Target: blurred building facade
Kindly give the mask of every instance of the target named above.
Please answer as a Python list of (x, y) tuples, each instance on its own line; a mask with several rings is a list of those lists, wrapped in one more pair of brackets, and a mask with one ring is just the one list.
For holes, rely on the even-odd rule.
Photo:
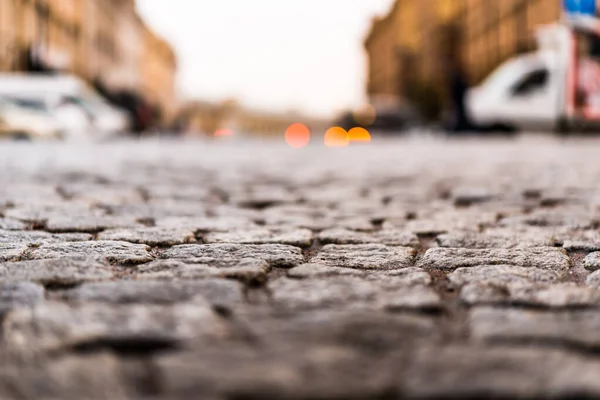
[(169, 44), (155, 34), (137, 14), (135, 0), (0, 0), (0, 71), (64, 71), (74, 73), (91, 83), (101, 82), (107, 89), (114, 91), (133, 91), (147, 98), (168, 115), (173, 112), (175, 100), (175, 77), (177, 70), (176, 58)]
[(374, 19), (364, 43), (368, 62), (367, 93), (372, 102), (382, 97), (395, 99), (400, 104), (406, 100), (424, 103), (438, 102), (440, 107), (446, 98), (445, 87), (446, 61), (452, 58), (460, 60), (472, 84), (476, 84), (501, 62), (520, 52), (533, 50), (535, 44), (534, 33), (537, 26), (557, 21), (561, 17), (562, 0), (396, 0), (391, 9), (385, 16)]

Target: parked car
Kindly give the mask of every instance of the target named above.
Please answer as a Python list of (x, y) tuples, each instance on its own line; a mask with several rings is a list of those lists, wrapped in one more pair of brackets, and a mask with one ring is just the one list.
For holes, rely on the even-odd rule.
[(53, 76), (45, 75), (11, 74), (0, 74), (0, 95), (10, 96), (30, 100), (34, 99), (44, 102), (63, 124), (66, 131), (88, 130), (101, 137), (112, 136), (128, 132), (130, 128), (127, 114), (123, 111), (114, 107), (82, 80), (74, 76), (68, 75)]
[(41, 108), (24, 106), (5, 97), (0, 96), (0, 137), (7, 139), (36, 140), (49, 140), (62, 138), (63, 133), (53, 116)]
[(64, 96), (49, 96), (43, 99), (34, 96), (30, 97), (24, 96), (11, 96), (10, 100), (25, 108), (33, 108), (51, 114), (59, 125), (64, 134), (65, 139), (76, 139), (87, 138), (94, 129), (90, 115), (74, 100)]
[(335, 124), (347, 130), (356, 127), (366, 128), (371, 132), (379, 135), (396, 134), (402, 133), (413, 127), (421, 124), (420, 119), (417, 112), (412, 108), (405, 106), (406, 107), (376, 109), (375, 117), (371, 124), (367, 125), (363, 125), (357, 120), (352, 112), (347, 112), (335, 121)]

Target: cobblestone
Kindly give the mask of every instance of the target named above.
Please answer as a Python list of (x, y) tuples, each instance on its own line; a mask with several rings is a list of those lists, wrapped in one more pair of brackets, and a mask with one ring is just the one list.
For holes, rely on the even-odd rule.
[(21, 307), (31, 306), (44, 301), (45, 297), (44, 289), (42, 286), (27, 282), (18, 282), (16, 283), (0, 283), (0, 315), (14, 308)]
[(600, 252), (594, 252), (587, 255), (584, 260), (584, 265), (586, 269), (593, 271), (600, 269)]
[(139, 266), (138, 270), (138, 279), (168, 280), (214, 278), (228, 278), (237, 279), (248, 282), (264, 282), (270, 269), (269, 263), (263, 260), (257, 259), (213, 259), (207, 258), (187, 263), (180, 260), (159, 260)]
[(43, 231), (16, 231), (0, 230), (0, 243), (25, 243), (29, 245), (40, 245), (44, 243), (69, 242), (87, 241), (91, 240), (92, 236), (88, 234), (77, 233), (59, 234), (53, 234)]
[(9, 218), (0, 218), (0, 229), (5, 230), (22, 230), (26, 229), (26, 225), (19, 221), (15, 219)]
[(366, 244), (379, 243), (392, 246), (417, 246), (419, 243), (418, 238), (415, 234), (398, 230), (388, 229), (372, 233), (353, 231), (346, 229), (335, 228), (322, 231), (318, 236), (321, 243), (326, 244), (338, 244), (342, 245), (349, 244)]
[(13, 261), (17, 261), (25, 252), (28, 248), (27, 244), (15, 243), (0, 243), (0, 262)]
[(587, 287), (579, 286), (573, 283), (562, 283), (549, 285), (521, 284), (495, 284), (487, 282), (482, 283), (469, 284), (463, 287), (460, 294), (462, 300), (467, 304), (474, 305), (496, 304), (501, 305), (517, 305), (540, 308), (571, 308), (594, 307), (600, 305), (600, 291)]
[(428, 250), (420, 261), (419, 266), (424, 267), (446, 269), (453, 269), (463, 267), (468, 267), (490, 265), (512, 265), (526, 267), (534, 267), (556, 271), (564, 271), (570, 268), (570, 264), (569, 259), (563, 250), (552, 248), (516, 249), (461, 249), (433, 248)]
[(470, 327), (474, 338), (488, 341), (519, 342), (536, 340), (548, 343), (556, 342), (568, 345), (594, 348), (598, 348), (600, 341), (596, 333), (600, 327), (600, 312), (596, 310), (571, 310), (549, 311), (518, 309), (497, 309), (484, 307), (473, 310), (470, 316)]
[(60, 216), (58, 217), (50, 217), (46, 223), (46, 228), (52, 232), (97, 232), (108, 229), (134, 227), (141, 226), (136, 219), (123, 217), (105, 216), (81, 216), (77, 217), (65, 216)]
[(93, 256), (102, 257), (108, 261), (121, 264), (137, 264), (151, 261), (152, 257), (147, 246), (143, 245), (114, 241), (93, 241), (89, 242), (82, 242), (62, 243), (44, 244), (31, 250), (29, 257), (32, 259), (43, 259), (62, 258), (70, 256)]
[(220, 244), (213, 244), (209, 245), (182, 245), (172, 247), (164, 253), (162, 257), (166, 259), (176, 259), (187, 260), (187, 262), (194, 262), (194, 260), (213, 259), (223, 259), (238, 260), (252, 258), (256, 258), (264, 260), (274, 267), (292, 267), (303, 262), (304, 258), (299, 248), (291, 246), (270, 244), (260, 245)]
[(285, 231), (286, 230), (260, 228), (252, 230), (239, 230), (234, 232), (222, 233), (217, 232), (208, 234), (204, 238), (204, 243), (228, 243), (251, 244), (282, 244), (300, 247), (309, 247), (313, 239), (313, 235), (311, 231), (307, 229), (300, 229)]
[(139, 228), (137, 229), (126, 229), (108, 230), (101, 232), (98, 236), (98, 240), (117, 241), (122, 241), (148, 245), (151, 246), (170, 246), (189, 243), (195, 243), (196, 239), (193, 231), (178, 229), (150, 228)]
[(80, 145), (32, 143), (0, 146), (0, 198), (0, 374), (0, 399), (53, 399), (272, 399), (575, 398), (600, 398), (600, 335), (600, 196), (597, 139), (555, 139), (527, 136), (514, 140), (389, 140), (376, 138), (368, 145), (334, 149), (312, 146), (299, 151), (268, 142), (235, 144), (217, 141), (142, 140)]
[(126, 281), (89, 283), (68, 291), (63, 294), (65, 298), (79, 302), (96, 302), (120, 304), (172, 304), (192, 301), (196, 298), (201, 298), (212, 304), (225, 305), (242, 302), (243, 297), (240, 285), (232, 281), (207, 279), (196, 281)]
[(389, 247), (379, 244), (365, 245), (327, 245), (322, 248), (315, 257), (311, 258), (312, 263), (322, 264), (337, 267), (365, 269), (396, 269), (411, 266), (414, 260), (414, 252), (411, 248), (395, 247)]
[(75, 257), (69, 256), (64, 258), (34, 260), (4, 263), (0, 264), (0, 282), (12, 282), (29, 281), (47, 285), (65, 286), (77, 284), (88, 281), (105, 280), (113, 278), (114, 275), (110, 266), (95, 259), (84, 256)]
[(47, 352), (69, 347), (91, 345), (97, 342), (142, 342), (169, 343), (173, 345), (177, 342), (204, 337), (211, 339), (219, 339), (227, 336), (227, 326), (205, 305), (201, 303), (170, 306), (140, 305), (123, 305), (119, 307), (109, 304), (96, 304), (70, 305), (48, 302), (29, 308), (20, 308), (8, 314), (4, 322), (3, 333), (4, 340), (14, 351), (25, 352)]

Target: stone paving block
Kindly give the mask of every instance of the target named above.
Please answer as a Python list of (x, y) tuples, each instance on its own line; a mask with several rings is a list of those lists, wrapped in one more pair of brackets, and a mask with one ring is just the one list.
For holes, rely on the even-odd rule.
[(92, 204), (121, 204), (142, 203), (144, 200), (139, 190), (134, 187), (126, 185), (102, 185), (77, 182), (79, 183), (61, 183), (58, 189), (62, 196), (71, 199), (76, 199), (80, 201)]
[(376, 230), (376, 227), (372, 224), (372, 219), (368, 217), (356, 216), (335, 216), (334, 219), (333, 226), (351, 230), (366, 232), (371, 232)]
[(468, 249), (446, 248), (432, 248), (428, 250), (417, 265), (423, 268), (436, 268), (450, 270), (462, 267), (469, 267), (491, 265), (511, 265), (525, 267), (533, 267), (560, 272), (570, 269), (570, 261), (564, 250), (556, 248), (545, 247), (543, 248), (517, 249)]
[(289, 268), (300, 264), (304, 262), (304, 258), (299, 248), (291, 246), (274, 244), (255, 245), (233, 244), (210, 244), (208, 245), (182, 245), (172, 247), (163, 253), (161, 258), (166, 259), (173, 259), (188, 260), (189, 263), (202, 263), (202, 259), (221, 259), (238, 260), (250, 258), (265, 260), (270, 266), (275, 267)]
[(158, 218), (156, 221), (156, 226), (162, 228), (185, 229), (192, 230), (195, 232), (224, 232), (235, 231), (241, 229), (248, 229), (257, 228), (257, 225), (252, 222), (251, 220), (243, 218), (223, 217), (190, 218), (184, 217), (169, 217), (165, 218)]
[(275, 205), (287, 203), (295, 203), (298, 199), (298, 197), (284, 188), (277, 186), (263, 186), (253, 185), (250, 191), (233, 193), (231, 197), (230, 202), (238, 206), (246, 208), (263, 208)]
[(586, 284), (592, 287), (599, 288), (600, 288), (600, 271), (598, 270), (597, 270), (588, 275), (586, 279)]
[(443, 306), (440, 296), (430, 287), (422, 285), (411, 285), (413, 286), (399, 287), (395, 292), (388, 291), (378, 294), (376, 302), (377, 306), (389, 311), (396, 311), (415, 310), (426, 311), (441, 310)]
[(592, 358), (559, 349), (527, 346), (495, 346), (452, 345), (444, 347), (436, 346), (419, 347), (406, 363), (411, 367), (405, 369), (398, 381), (402, 393), (409, 398), (510, 398), (514, 399), (545, 398), (566, 398), (579, 395), (595, 397), (600, 395), (600, 385), (595, 377), (600, 371), (600, 363)]
[[(237, 224), (241, 225), (245, 223), (250, 225), (250, 228), (254, 226), (254, 221), (263, 221), (266, 213), (271, 212), (274, 208), (281, 207), (287, 207), (292, 205), (285, 205), (270, 207), (263, 210), (245, 208), (241, 208), (228, 204), (221, 204), (219, 205), (211, 206), (209, 210), (211, 217), (211, 219), (230, 220), (231, 224), (235, 224), (237, 219)], [(240, 226), (240, 228), (248, 228), (247, 224), (246, 226)], [(294, 226), (285, 226), (289, 228)]]
[(7, 315), (3, 325), (3, 341), (15, 351), (20, 352), (55, 351), (81, 346), (92, 346), (98, 343), (110, 343), (135, 346), (136, 343), (150, 343), (176, 345), (184, 340), (204, 338), (213, 340), (225, 338), (228, 334), (227, 326), (220, 318), (216, 316), (208, 305), (197, 302), (172, 306), (143, 305), (135, 304), (116, 307), (112, 304), (93, 304), (70, 305), (54, 302), (47, 302), (30, 308), (17, 309)]
[(14, 308), (31, 306), (44, 301), (45, 297), (44, 287), (33, 283), (27, 282), (3, 283), (0, 282), (0, 316), (4, 313)]
[(441, 333), (434, 317), (426, 314), (414, 313), (394, 313), (370, 308), (366, 309), (319, 308), (308, 311), (273, 309), (260, 309), (248, 307), (236, 310), (235, 315), (239, 323), (244, 324), (260, 343), (264, 341), (271, 343), (289, 343), (293, 346), (305, 346), (315, 344), (341, 346), (349, 346), (367, 354), (380, 354), (405, 347), (410, 348), (424, 340), (436, 341), (441, 338)]
[(332, 278), (313, 280), (298, 280), (283, 278), (275, 281), (269, 284), (272, 301), (275, 305), (293, 309), (305, 309), (341, 306), (349, 307), (353, 305), (366, 307), (368, 302), (377, 295), (377, 287), (362, 279), (354, 277), (332, 277)]
[(277, 229), (257, 228), (250, 230), (237, 230), (229, 232), (221, 232), (209, 233), (203, 237), (203, 241), (208, 244), (215, 243), (228, 243), (251, 244), (281, 244), (302, 247), (310, 247), (313, 239), (313, 235), (311, 231), (307, 229), (301, 229), (289, 230)]
[(402, 281), (386, 282), (387, 278), (375, 279), (363, 279), (353, 276), (339, 276), (320, 279), (305, 279), (301, 280), (281, 278), (268, 285), (273, 303), (277, 306), (293, 309), (310, 309), (328, 307), (375, 308), (390, 310), (412, 309), (417, 310), (428, 310), (440, 307), (440, 298), (431, 288), (421, 285), (408, 285), (404, 286)]
[[(352, 348), (335, 345), (324, 345), (294, 348), (283, 345), (271, 346), (271, 350), (267, 352), (248, 347), (225, 349), (208, 349), (186, 354), (171, 354), (158, 357), (156, 361), (158, 371), (163, 378), (165, 390), (175, 398), (188, 399), (200, 398), (213, 399), (249, 398), (298, 400), (303, 399), (368, 399), (383, 398), (384, 394), (389, 394), (394, 378), (391, 366), (385, 358), (366, 357)], [(365, 370), (361, 361), (368, 362), (369, 368)]]
[(97, 232), (108, 229), (123, 228), (134, 228), (142, 226), (136, 219), (132, 218), (112, 216), (85, 216), (73, 217), (67, 214), (65, 216), (55, 217), (49, 217), (46, 223), (46, 229), (51, 232)]
[(0, 371), (0, 398), (5, 399), (47, 400), (58, 399), (78, 399), (101, 400), (105, 399), (126, 400), (130, 398), (134, 384), (130, 383), (131, 387), (125, 384), (121, 363), (117, 356), (106, 352), (102, 352), (98, 354), (72, 355), (58, 357), (42, 362), (29, 365), (5, 365)]
[(28, 231), (6, 230), (0, 230), (0, 243), (25, 243), (29, 245), (39, 245), (45, 243), (69, 242), (88, 241), (92, 239), (91, 234), (80, 233), (58, 234), (53, 234), (43, 231)]
[(227, 306), (244, 301), (240, 284), (234, 281), (219, 279), (206, 279), (197, 281), (123, 281), (88, 283), (63, 293), (63, 297), (69, 300), (80, 302), (96, 302), (120, 304), (170, 304), (181, 303), (199, 298), (205, 299), (208, 303)]
[(515, 305), (542, 308), (570, 308), (597, 307), (600, 303), (600, 291), (573, 283), (541, 284), (525, 284), (521, 283), (495, 284), (486, 282), (468, 284), (461, 289), (460, 294), (461, 300), (470, 305)]
[(0, 229), (5, 230), (22, 230), (26, 229), (26, 225), (23, 223), (15, 219), (11, 218), (4, 218), (0, 217)]
[(594, 252), (587, 255), (584, 260), (584, 265), (586, 269), (593, 271), (600, 269), (600, 252)]
[(1, 263), (0, 266), (0, 282), (9, 282), (30, 281), (45, 285), (67, 286), (92, 281), (112, 279), (113, 277), (112, 267), (93, 258), (68, 256), (64, 258), (35, 260)]
[(203, 259), (201, 263), (193, 263), (189, 264), (181, 260), (157, 260), (146, 264), (140, 265), (137, 269), (138, 274), (137, 279), (162, 280), (187, 280), (211, 278), (226, 278), (237, 279), (246, 282), (265, 282), (267, 278), (267, 274), (270, 270), (270, 266), (266, 261), (258, 259)]
[(334, 226), (338, 223), (326, 210), (315, 209), (311, 211), (310, 208), (286, 205), (265, 209), (259, 217), (263, 220), (267, 226), (290, 228), (297, 228), (315, 230), (322, 230), (330, 228)]
[(417, 246), (419, 243), (418, 237), (412, 233), (399, 230), (389, 229), (379, 231), (371, 233), (355, 231), (341, 228), (334, 228), (321, 231), (318, 236), (320, 243), (325, 244), (338, 244), (342, 245), (353, 244), (367, 244), (378, 243), (393, 246), (404, 246), (406, 247)]
[(184, 185), (162, 184), (158, 184), (156, 185), (145, 185), (143, 189), (147, 192), (147, 196), (151, 199), (160, 199), (162, 198), (178, 200), (193, 201), (199, 203), (207, 202), (215, 200), (215, 193), (210, 187), (203, 187), (196, 185)]
[(319, 251), (317, 255), (311, 258), (310, 263), (324, 264), (328, 266), (363, 269), (398, 269), (412, 266), (415, 253), (413, 249), (404, 247), (390, 247), (379, 244), (367, 244), (363, 245), (326, 245)]
[(481, 187), (457, 187), (452, 190), (452, 195), (453, 201), (455, 206), (470, 206), (475, 204), (484, 203), (489, 201), (493, 199), (494, 194), (489, 190), (485, 188)]
[(540, 343), (551, 343), (569, 345), (588, 348), (598, 348), (600, 341), (598, 334), (600, 327), (600, 310), (576, 310), (550, 311), (479, 307), (470, 312), (469, 325), (473, 338), (486, 341), (516, 342), (523, 341), (536, 341)]
[(567, 232), (559, 236), (563, 244), (563, 248), (571, 252), (591, 252), (600, 251), (600, 235), (594, 230), (585, 230), (583, 231), (577, 231)]
[(153, 219), (159, 217), (166, 217), (162, 214), (155, 208), (146, 203), (139, 204), (125, 204), (113, 205), (115, 204), (102, 205), (107, 214), (113, 216), (133, 219), (138, 220), (144, 220)]
[(196, 218), (204, 216), (207, 214), (207, 205), (197, 201), (169, 199), (150, 199), (146, 204), (152, 211), (152, 216), (155, 218)]
[(469, 231), (478, 232), (482, 227), (489, 226), (496, 224), (498, 217), (498, 213), (494, 212), (486, 212), (475, 209), (466, 209), (462, 210), (456, 210), (439, 212), (419, 218), (406, 222), (400, 221), (400, 223), (391, 220), (383, 225), (384, 229), (390, 227), (397, 226), (414, 233), (418, 235), (427, 236), (434, 236), (445, 233), (456, 231)]
[(20, 182), (18, 183), (12, 183), (9, 185), (1, 185), (3, 186), (0, 193), (0, 206), (8, 204), (14, 205), (31, 204), (39, 203), (40, 201), (47, 202), (58, 202), (62, 201), (62, 197), (59, 194), (54, 186), (49, 184), (45, 184), (38, 182)]
[(555, 245), (555, 241), (551, 234), (545, 234), (541, 233), (529, 234), (522, 232), (514, 231), (514, 233), (500, 234), (496, 233), (458, 232), (454, 232), (437, 236), (436, 241), (440, 247), (453, 248), (473, 248), (478, 249), (501, 248), (522, 248), (551, 247)]
[(0, 262), (12, 261), (16, 261), (26, 252), (28, 248), (27, 244), (21, 243), (0, 243)]
[(327, 185), (326, 186), (322, 185), (316, 188), (306, 189), (302, 191), (301, 198), (307, 203), (311, 205), (323, 206), (335, 205), (339, 203), (340, 199), (355, 199), (359, 197), (361, 190), (356, 185), (342, 184)]
[(76, 256), (82, 257), (86, 256), (99, 257), (111, 263), (126, 264), (140, 264), (152, 261), (153, 257), (149, 252), (149, 247), (145, 245), (114, 241), (90, 241), (88, 242), (77, 242), (44, 244), (31, 250), (28, 256), (31, 259), (41, 259), (62, 258)]
[(191, 243), (195, 243), (196, 239), (194, 234), (191, 230), (158, 228), (151, 227), (149, 228), (125, 229), (117, 229), (104, 231), (98, 234), (98, 240), (121, 241), (141, 244), (145, 244), (151, 246), (170, 246)]
[(90, 205), (73, 202), (66, 202), (62, 200), (56, 203), (51, 203), (39, 205), (34, 204), (30, 205), (17, 206), (17, 207), (8, 209), (3, 212), (4, 216), (10, 218), (40, 226), (45, 225), (49, 219), (54, 218), (60, 219), (67, 218), (75, 219), (79, 217), (84, 218), (88, 218), (99, 217), (103, 215), (103, 211), (90, 209)]
[(448, 279), (454, 286), (460, 286), (469, 283), (484, 283), (496, 285), (500, 285), (516, 283), (549, 283), (558, 281), (564, 274), (560, 271), (556, 271), (532, 267), (524, 267), (512, 265), (491, 265), (487, 266), (466, 267), (457, 268), (448, 275)]
[(395, 284), (401, 283), (405, 285), (429, 285), (431, 282), (431, 276), (424, 270), (420, 268), (410, 267), (394, 270), (385, 270), (381, 271), (375, 270), (356, 269), (340, 267), (335, 267), (318, 264), (304, 264), (293, 268), (288, 271), (287, 275), (292, 278), (322, 278), (340, 276), (351, 276), (360, 277), (364, 279), (379, 279), (391, 282)]
[(521, 216), (510, 217), (503, 219), (499, 222), (500, 225), (510, 227), (528, 225), (528, 226), (551, 227), (565, 227), (573, 229), (590, 229), (594, 227), (596, 220), (593, 214), (579, 207), (561, 207), (553, 209), (538, 209), (529, 214)]

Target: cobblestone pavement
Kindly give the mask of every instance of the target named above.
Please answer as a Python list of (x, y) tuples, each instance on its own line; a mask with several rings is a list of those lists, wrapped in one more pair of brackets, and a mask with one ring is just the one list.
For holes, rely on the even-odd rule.
[(378, 399), (455, 397), (535, 398), (600, 397), (600, 177), (599, 140), (561, 142), (527, 137), (515, 142), (474, 141), (446, 142), (391, 141), (342, 149), (309, 148), (297, 151), (274, 145), (153, 142), (88, 145), (0, 145), (0, 399)]

